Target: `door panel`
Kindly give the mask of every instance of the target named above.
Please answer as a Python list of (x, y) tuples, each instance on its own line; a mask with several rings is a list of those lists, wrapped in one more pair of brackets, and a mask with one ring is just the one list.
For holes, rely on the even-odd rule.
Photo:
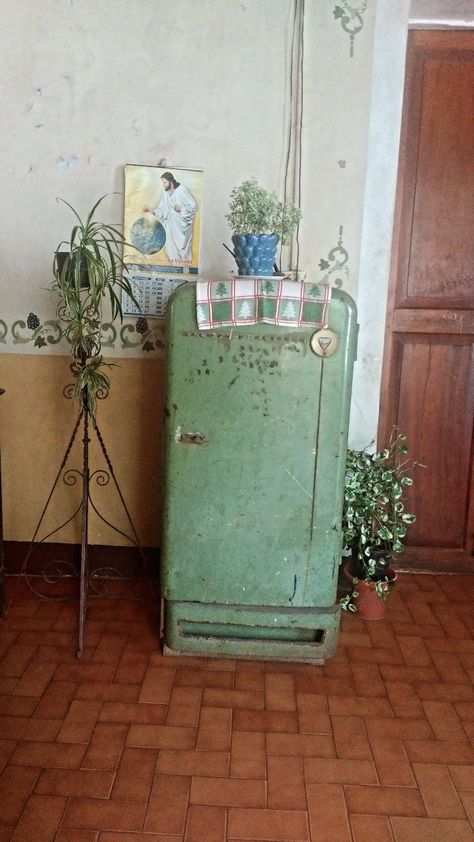
[[(462, 220), (462, 230), (474, 230), (474, 180), (472, 123), (474, 110), (474, 64), (469, 62), (469, 54), (461, 50), (453, 59), (446, 57), (437, 60), (429, 50), (424, 50), (419, 60), (423, 62), (423, 94), (419, 115), (418, 149), (417, 176), (407, 289), (408, 298), (446, 297), (472, 298), (474, 279), (474, 239), (458, 237), (456, 230), (456, 220)], [(438, 101), (443, 102), (443, 116), (438, 115)]]
[[(415, 470), (416, 484), (410, 490), (408, 510), (412, 504), (416, 507), (418, 518), (410, 532), (411, 542), (425, 547), (436, 546), (462, 548), (466, 526), (463, 514), (469, 487), (470, 461), (469, 457), (472, 432), (469, 422), (473, 410), (472, 349), (467, 343), (435, 342), (425, 337), (405, 335), (400, 342), (400, 380), (405, 385), (399, 401), (398, 424), (407, 434), (409, 442), (417, 441), (416, 455), (428, 468)], [(445, 441), (441, 447), (433, 448), (433, 442)], [(422, 428), (418, 430), (416, 425), (421, 417), (423, 421)], [(443, 517), (439, 517), (438, 506), (442, 506)]]
[(473, 509), (472, 505), (474, 374), (474, 32), (415, 31), (409, 34), (397, 201), (384, 362), (379, 433), (380, 444), (387, 442), (394, 425), (407, 434), (410, 456), (425, 463), (427, 468), (417, 470), (408, 506), (418, 517), (410, 531), (401, 564), (412, 569), (473, 571)]

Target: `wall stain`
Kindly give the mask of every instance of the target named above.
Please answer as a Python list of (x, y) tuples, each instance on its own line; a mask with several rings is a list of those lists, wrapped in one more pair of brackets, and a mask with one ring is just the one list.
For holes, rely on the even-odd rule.
[(59, 169), (71, 169), (79, 164), (79, 158), (75, 155), (70, 155), (65, 157), (63, 156), (58, 157), (55, 162), (55, 166)]

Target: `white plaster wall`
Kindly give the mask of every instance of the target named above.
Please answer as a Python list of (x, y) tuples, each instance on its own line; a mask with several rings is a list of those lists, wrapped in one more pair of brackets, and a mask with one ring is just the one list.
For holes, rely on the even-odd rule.
[[(40, 4), (1, 0), (1, 14), (10, 25), (2, 30), (0, 90), (9, 128), (0, 138), (0, 162), (2, 225), (0, 248), (1, 316), (8, 324), (30, 311), (52, 316), (54, 311), (43, 290), (50, 280), (52, 255), (57, 243), (68, 234), (73, 220), (67, 209), (55, 201), (61, 195), (83, 214), (101, 194), (122, 190), (122, 168), (125, 163), (155, 164), (164, 158), (168, 166), (200, 166), (205, 170), (201, 269), (204, 274), (228, 273), (234, 263), (221, 244), (231, 235), (224, 217), (231, 188), (251, 175), (273, 190), (283, 188), (289, 120), (289, 71), (293, 0), (201, 0), (176, 0), (171, 4), (165, 0), (46, 0)], [(307, 2), (305, 28), (301, 260), (302, 268), (317, 273), (317, 264), (337, 242), (341, 224), (352, 268), (348, 288), (355, 293), (368, 125), (373, 9), (366, 10), (363, 30), (358, 34), (353, 59), (349, 55), (349, 38), (333, 15), (333, 3)], [(104, 209), (109, 221), (121, 221), (122, 197), (113, 197)], [(7, 343), (2, 350), (30, 352), (30, 348)]]
[[(289, 72), (293, 0), (145, 0), (44, 0), (40, 3), (0, 0), (1, 19), (8, 22), (0, 34), (0, 84), (5, 128), (0, 137), (0, 211), (0, 316), (8, 330), (0, 337), (0, 353), (66, 353), (62, 343), (35, 351), (30, 342), (14, 340), (11, 324), (35, 311), (42, 321), (54, 318), (54, 304), (47, 291), (54, 248), (69, 233), (72, 222), (68, 209), (56, 203), (60, 195), (84, 214), (101, 194), (122, 190), (124, 163), (154, 164), (164, 158), (167, 166), (196, 166), (204, 168), (204, 186), (201, 271), (211, 277), (233, 271), (233, 260), (221, 245), (231, 239), (225, 216), (231, 187), (252, 175), (272, 190), (283, 188), (289, 121)], [(302, 168), (300, 267), (316, 280), (342, 284), (358, 301), (362, 331), (355, 385), (352, 438), (366, 442), (375, 435), (396, 163), (407, 0), (370, 0), (350, 5), (360, 9), (361, 28), (354, 39), (352, 57), (349, 36), (334, 14), (334, 0), (305, 0)], [(103, 210), (107, 222), (121, 222), (122, 196), (112, 196)], [(114, 356), (142, 355), (141, 349), (124, 349), (118, 340), (108, 353)], [(380, 148), (389, 143), (380, 160)]]
[(444, 28), (462, 28), (466, 27), (470, 28), (474, 28), (474, 3), (470, 0), (411, 0), (410, 11), (410, 27), (430, 28), (442, 26)]
[(354, 448), (364, 447), (376, 438), (379, 410), (380, 383), (382, 368), (387, 298), (390, 266), (393, 219), (399, 151), (399, 142), (403, 93), (409, 0), (378, 0), (374, 36), (374, 48), (369, 133), (359, 271), (359, 286), (357, 298), (359, 318), (358, 362), (354, 372), (353, 397), (351, 408), (350, 441)]
[[(52, 254), (56, 245), (70, 230), (72, 220), (67, 209), (56, 204), (57, 195), (66, 199), (84, 214), (101, 194), (122, 190), (122, 166), (128, 162), (154, 165), (163, 157), (169, 165), (193, 165), (205, 168), (205, 184), (202, 268), (204, 272), (227, 271), (233, 261), (220, 245), (229, 235), (223, 214), (232, 185), (251, 174), (277, 188), (282, 175), (288, 30), (291, 8), (290, 0), (258, 0), (217, 4), (212, 0), (176, 0), (171, 4), (162, 0), (50, 0), (40, 3), (1, 0), (1, 14), (10, 24), (2, 30), (0, 92), (9, 129), (1, 137), (2, 229), (0, 247), (2, 284), (16, 293), (2, 298), (2, 318), (18, 317), (19, 300), (40, 313), (46, 308), (43, 287), (49, 282)], [(121, 196), (113, 198), (104, 213), (110, 212), (109, 221), (120, 221), (122, 212)], [(258, 50), (262, 40), (265, 46), (263, 60)]]
[[(334, 2), (308, 2), (306, 6), (304, 103), (303, 118), (302, 204), (304, 211), (301, 227), (301, 250), (303, 267), (317, 277), (320, 259), (327, 259), (329, 251), (337, 245), (342, 227), (342, 247), (348, 253), (344, 266), (339, 268), (328, 261), (334, 269), (327, 278), (330, 283), (340, 285), (353, 296), (357, 296), (358, 266), (362, 218), (369, 118), (373, 40), (374, 4), (365, 12), (363, 29), (354, 37), (353, 57), (350, 53), (350, 38), (333, 16)], [(340, 253), (338, 263), (345, 259)]]

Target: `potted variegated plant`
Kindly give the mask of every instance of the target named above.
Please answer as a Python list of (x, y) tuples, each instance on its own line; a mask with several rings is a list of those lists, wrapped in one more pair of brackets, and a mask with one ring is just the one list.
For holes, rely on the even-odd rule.
[(363, 615), (366, 609), (364, 605), (370, 593), (375, 596), (371, 601), (377, 619), (385, 616), (383, 603), (397, 575), (391, 565), (394, 556), (403, 552), (405, 538), (410, 525), (416, 521), (415, 514), (405, 510), (405, 490), (413, 484), (412, 470), (421, 463), (409, 460), (405, 435), (395, 430), (387, 448), (372, 453), (369, 446), (361, 450), (349, 449), (347, 454), (343, 517), (343, 544), (351, 553), (349, 561), (345, 565), (345, 573), (354, 586), (352, 592), (341, 600), (342, 607), (358, 611)]
[(301, 211), (288, 199), (281, 201), (274, 192), (270, 192), (258, 184), (256, 180), (250, 178), (231, 191), (229, 210), (226, 218), (233, 232), (232, 241), (234, 249), (233, 254), (237, 264), (239, 275), (273, 275), (276, 251), (279, 242), (284, 245), (289, 241), (301, 218)]

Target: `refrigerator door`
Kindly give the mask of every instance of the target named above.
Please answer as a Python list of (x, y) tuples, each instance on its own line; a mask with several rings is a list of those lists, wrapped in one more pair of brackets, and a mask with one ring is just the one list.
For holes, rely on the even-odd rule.
[(341, 555), (341, 521), (351, 382), (357, 331), (355, 307), (349, 296), (335, 289), (329, 310), (330, 338), (336, 351), (325, 357), (327, 339), (311, 327), (293, 328), (258, 325), (199, 332), (195, 320), (195, 285), (186, 283), (173, 294), (168, 306), (168, 336), (164, 498), (161, 587), (165, 610), (165, 645), (174, 651), (323, 660), (335, 649), (340, 609), (335, 605), (338, 569)]

